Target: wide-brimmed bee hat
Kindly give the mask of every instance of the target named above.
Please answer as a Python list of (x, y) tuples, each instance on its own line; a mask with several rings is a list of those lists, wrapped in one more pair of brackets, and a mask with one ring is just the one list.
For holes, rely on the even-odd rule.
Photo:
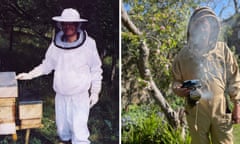
[(79, 12), (76, 10), (72, 8), (67, 8), (63, 10), (61, 14), (61, 16), (55, 16), (52, 18), (54, 21), (61, 22), (85, 22), (89, 21), (86, 19), (82, 19), (80, 16)]

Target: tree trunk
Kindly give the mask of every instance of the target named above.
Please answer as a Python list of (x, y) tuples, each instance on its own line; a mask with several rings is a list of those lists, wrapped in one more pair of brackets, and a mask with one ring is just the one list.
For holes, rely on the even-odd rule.
[[(178, 124), (180, 123), (179, 120), (178, 113), (173, 110), (166, 100), (162, 94), (162, 93), (158, 87), (157, 87), (155, 82), (152, 77), (151, 70), (150, 72), (148, 57), (149, 59), (149, 49), (146, 44), (145, 41), (142, 41), (140, 47), (139, 45), (140, 52), (139, 61), (140, 66), (139, 67), (140, 74), (143, 79), (149, 82), (150, 89), (154, 92), (154, 97), (159, 101), (161, 108), (165, 115), (169, 123), (173, 128), (177, 128), (181, 125)], [(127, 12), (125, 11), (123, 7), (121, 9), (122, 16), (121, 14), (121, 19), (124, 26), (131, 32), (136, 35), (142, 36), (142, 33), (134, 24), (130, 19), (128, 16)]]
[(238, 10), (238, 0), (233, 0), (234, 4), (235, 11), (236, 15), (239, 11)]

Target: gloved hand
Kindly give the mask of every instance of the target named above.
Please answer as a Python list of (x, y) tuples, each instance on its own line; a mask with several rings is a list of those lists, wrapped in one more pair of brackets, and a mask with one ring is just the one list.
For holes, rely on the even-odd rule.
[(240, 103), (238, 102), (234, 104), (233, 110), (232, 114), (233, 122), (236, 124), (240, 123)]
[(90, 108), (91, 108), (98, 102), (99, 98), (98, 94), (91, 94), (90, 99)]
[(31, 74), (27, 73), (21, 73), (17, 75), (16, 78), (16, 79), (21, 80), (31, 80), (33, 78)]
[(15, 78), (21, 80), (30, 80), (43, 74), (40, 68), (38, 67), (35, 68), (31, 71), (28, 73), (22, 73), (18, 74)]
[(182, 88), (182, 83), (178, 82), (174, 82), (172, 88), (175, 93), (179, 96), (184, 97), (188, 96), (190, 92), (190, 89), (186, 88)]

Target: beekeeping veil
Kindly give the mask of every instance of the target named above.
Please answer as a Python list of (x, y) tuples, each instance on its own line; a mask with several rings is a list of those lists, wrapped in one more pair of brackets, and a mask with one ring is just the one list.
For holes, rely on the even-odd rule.
[[(190, 49), (193, 49), (197, 47), (199, 52), (203, 53), (206, 53), (211, 50), (215, 48), (216, 42), (217, 42), (220, 29), (220, 24), (215, 14), (210, 8), (206, 7), (202, 7), (196, 10), (195, 10), (191, 17), (189, 21), (187, 34), (187, 38), (188, 44)], [(200, 30), (205, 28), (208, 27), (209, 31), (209, 35), (207, 37), (207, 34), (203, 31)], [(201, 43), (205, 42), (205, 40), (208, 44), (207, 45), (209, 46), (206, 47), (201, 47)], [(198, 46), (195, 45), (197, 42)]]
[[(56, 16), (52, 18), (56, 23), (55, 29), (54, 32), (53, 41), (56, 47), (57, 46), (58, 48), (67, 49), (72, 49), (77, 48), (83, 44), (85, 42), (87, 33), (81, 29), (81, 26), (83, 22), (87, 22), (87, 20), (80, 17), (80, 15), (77, 10), (70, 8), (66, 8), (68, 9), (64, 9), (60, 16)], [(62, 30), (62, 24), (60, 24), (64, 22), (72, 22), (76, 24), (77, 25), (77, 29), (78, 39), (75, 41), (70, 43), (68, 42), (63, 41), (64, 32)]]

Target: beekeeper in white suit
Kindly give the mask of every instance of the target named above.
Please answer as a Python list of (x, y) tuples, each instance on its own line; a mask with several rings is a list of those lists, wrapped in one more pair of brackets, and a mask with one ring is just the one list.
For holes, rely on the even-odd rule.
[(39, 76), (48, 74), (54, 69), (54, 83), (53, 87), (56, 93), (55, 104), (57, 131), (61, 141), (70, 141), (74, 144), (88, 144), (91, 142), (88, 140), (89, 132), (87, 125), (89, 114), (89, 109), (98, 102), (99, 97), (99, 93), (101, 89), (102, 72), (101, 65), (101, 61), (98, 54), (95, 41), (87, 35), (87, 32), (81, 29), (81, 24), (88, 21), (85, 19), (81, 19), (77, 10), (70, 8), (63, 10), (61, 16), (56, 16), (52, 18), (58, 25), (60, 29), (56, 34), (46, 53), (45, 58), (40, 65), (36, 67), (31, 71), (27, 73), (21, 73), (17, 75), (16, 79), (23, 80), (29, 80)]

